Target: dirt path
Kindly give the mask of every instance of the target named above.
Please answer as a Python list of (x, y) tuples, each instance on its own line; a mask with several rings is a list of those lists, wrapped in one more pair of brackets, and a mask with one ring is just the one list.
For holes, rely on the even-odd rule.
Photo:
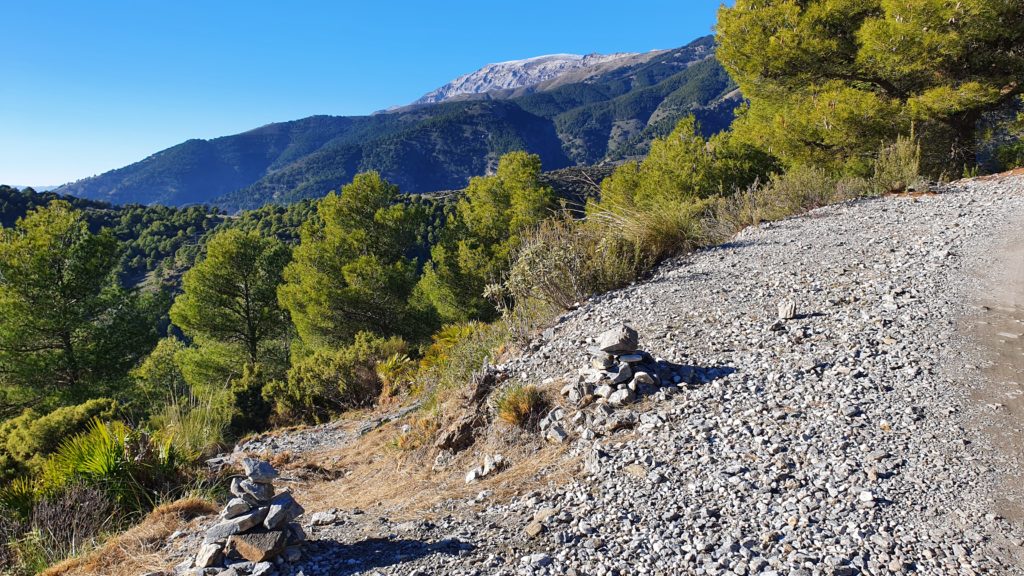
[(972, 301), (979, 310), (971, 331), (986, 380), (971, 394), (980, 412), (977, 423), (1002, 459), (1006, 480), (1005, 496), (996, 502), (996, 509), (1002, 516), (1019, 521), (1024, 519), (1024, 495), (1020, 488), (1024, 483), (1019, 471), (1023, 469), (1021, 460), (1024, 453), (1024, 332), (1024, 215), (1019, 215), (1008, 229), (998, 249), (989, 255), (988, 261), (981, 263), (974, 272), (977, 282)]

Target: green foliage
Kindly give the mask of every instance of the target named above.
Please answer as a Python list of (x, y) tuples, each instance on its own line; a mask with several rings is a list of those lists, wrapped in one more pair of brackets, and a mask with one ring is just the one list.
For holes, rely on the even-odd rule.
[(539, 157), (521, 152), (513, 152), (502, 157), (495, 176), (473, 178), (463, 197), (459, 199), (455, 212), (440, 243), (433, 248), (431, 262), (425, 272), (420, 285), (422, 291), (445, 321), (455, 322), (478, 318), (494, 318), (495, 307), (484, 298), (484, 289), (489, 283), (499, 282), (510, 263), (510, 257), (519, 245), (522, 235), (549, 216), (553, 208), (553, 192), (539, 182), (541, 167)]
[(227, 230), (214, 236), (209, 242), (205, 257), (186, 273), (183, 279), (183, 293), (175, 301), (170, 311), (171, 319), (188, 336), (198, 342), (212, 340), (238, 346), (249, 366), (259, 364), (265, 357), (262, 349), (267, 342), (285, 335), (287, 317), (278, 304), (276, 292), (282, 281), (282, 273), (290, 257), (288, 248), (279, 241), (236, 230)]
[(1024, 57), (1017, 48), (1024, 40), (1024, 12), (1018, 2), (995, 0), (948, 2), (941, 0), (815, 0), (807, 2), (738, 0), (733, 6), (720, 8), (717, 28), (718, 56), (751, 104), (733, 127), (741, 140), (771, 151), (789, 164), (807, 164), (867, 176), (875, 153), (883, 145), (910, 131), (912, 121), (928, 147), (924, 154), (929, 171), (959, 174), (963, 167), (976, 164), (977, 124), (984, 112), (1006, 106), (1024, 91)]
[(645, 266), (645, 257), (631, 245), (607, 231), (603, 225), (582, 224), (568, 215), (544, 221), (533, 233), (526, 236), (515, 256), (513, 265), (504, 284), (516, 306), (529, 306), (531, 301), (538, 300), (567, 310), (591, 296), (624, 286), (633, 281)]
[(138, 298), (121, 288), (114, 275), (118, 256), (117, 241), (108, 233), (92, 234), (79, 214), (65, 203), (57, 202), (32, 211), (13, 228), (0, 231), (0, 395), (0, 413), (8, 413), (25, 404), (43, 402), (51, 405), (84, 399), (124, 376), (152, 340), (153, 330), (139, 307)]
[(117, 407), (116, 403), (109, 399), (93, 399), (78, 405), (59, 408), (47, 414), (40, 414), (32, 409), (26, 409), (21, 415), (0, 424), (0, 460), (2, 477), (7, 480), (20, 473), (36, 472), (40, 469), (45, 458), (57, 449), (61, 441), (85, 429), (94, 418), (111, 418)]
[(377, 369), (378, 364), (396, 355), (406, 354), (407, 344), (399, 337), (382, 338), (368, 332), (359, 332), (350, 345), (335, 349), (320, 349), (294, 361), (286, 382), (274, 381), (264, 388), (265, 400), (274, 402), (277, 412), (282, 419), (289, 421), (323, 421), (345, 410), (370, 404), (377, 399), (381, 391), (381, 381)]
[(86, 431), (66, 439), (44, 465), (39, 481), (41, 494), (54, 494), (78, 482), (98, 488), (111, 497), (116, 506), (124, 513), (137, 513), (152, 507), (159, 497), (173, 486), (178, 473), (179, 459), (169, 442), (158, 444), (147, 435), (119, 421), (104, 422), (95, 418)]
[(465, 323), (445, 325), (432, 336), (432, 342), (423, 353), (413, 389), (414, 393), (430, 392), (435, 394), (461, 389), (471, 381), (472, 375), (482, 367), (484, 363), (495, 358), (510, 338), (506, 325), (502, 322), (485, 323), (474, 321)]
[(874, 168), (873, 182), (879, 193), (898, 192), (904, 192), (910, 189), (916, 189), (920, 183), (921, 161), (921, 146), (913, 137), (905, 137), (900, 135), (893, 144), (883, 147), (878, 156)]
[(167, 338), (161, 340), (153, 351), (140, 366), (133, 371), (132, 379), (142, 399), (140, 413), (150, 415), (149, 421), (153, 429), (159, 430), (162, 436), (168, 439), (187, 462), (209, 455), (223, 445), (232, 422), (233, 410), (237, 405), (223, 388), (208, 383), (195, 387), (189, 385), (182, 370), (182, 365), (188, 354), (185, 345), (177, 339)]
[[(624, 275), (635, 277), (662, 259), (691, 249), (699, 244), (701, 231), (700, 223), (712, 197), (732, 193), (778, 169), (771, 157), (748, 145), (736, 142), (729, 134), (723, 133), (706, 141), (700, 135), (694, 119), (683, 119), (669, 136), (653, 141), (649, 156), (639, 163), (626, 163), (603, 182), (600, 202), (589, 202), (587, 209), (588, 225), (600, 228), (600, 249), (605, 252), (604, 261), (594, 272), (598, 278), (621, 281)], [(625, 271), (618, 263), (629, 263), (632, 271)]]
[(410, 301), (417, 278), (417, 264), (408, 255), (415, 250), (418, 230), (426, 215), (422, 208), (398, 203), (398, 188), (385, 182), (377, 173), (365, 173), (358, 176), (338, 194), (330, 194), (318, 203), (317, 216), (303, 225), (300, 245), (294, 250), (294, 258), (284, 271), (285, 284), (278, 289), (281, 305), (288, 311), (303, 344), (312, 349), (346, 346), (361, 331), (400, 335), (415, 338), (430, 330), (431, 323), (426, 311)]

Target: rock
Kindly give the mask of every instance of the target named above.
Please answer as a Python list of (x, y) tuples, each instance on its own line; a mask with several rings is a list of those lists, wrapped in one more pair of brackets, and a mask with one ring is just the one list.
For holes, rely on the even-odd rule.
[(555, 424), (548, 429), (545, 436), (548, 441), (558, 443), (562, 443), (566, 441), (568, 437), (567, 433), (560, 424)]
[(623, 362), (619, 364), (617, 372), (613, 373), (611, 377), (611, 383), (614, 385), (622, 384), (628, 382), (631, 378), (633, 374), (632, 369), (628, 363)]
[(207, 568), (219, 565), (223, 558), (223, 549), (221, 545), (216, 543), (209, 543), (202, 546), (195, 559), (194, 566), (198, 568)]
[(231, 519), (249, 512), (253, 508), (246, 501), (241, 498), (234, 498), (229, 500), (222, 513), (222, 517), (225, 519)]
[(274, 566), (271, 562), (265, 561), (254, 564), (250, 572), (250, 576), (269, 576), (274, 570)]
[(595, 391), (595, 395), (604, 398), (608, 398), (616, 390), (613, 386), (606, 384), (598, 387)]
[(549, 507), (538, 510), (534, 515), (533, 520), (536, 522), (545, 522), (553, 516), (554, 516), (558, 513), (558, 509)]
[(322, 526), (334, 524), (337, 520), (337, 514), (332, 511), (315, 512), (310, 518), (310, 526)]
[(262, 562), (272, 559), (281, 554), (284, 550), (287, 538), (285, 532), (280, 530), (274, 530), (266, 532), (232, 535), (227, 545), (249, 562)]
[(638, 385), (654, 385), (655, 381), (653, 377), (649, 373), (642, 371), (634, 371), (632, 382)]
[(484, 460), (484, 464), (482, 470), (484, 476), (487, 476), (493, 473), (501, 470), (506, 466), (506, 462), (504, 458), (501, 454), (487, 455)]
[(207, 530), (205, 537), (207, 543), (223, 541), (229, 537), (249, 530), (260, 524), (266, 516), (268, 508), (263, 506), (248, 513), (216, 524)]
[(242, 464), (243, 470), (246, 476), (255, 483), (270, 484), (278, 477), (278, 473), (268, 462), (251, 458), (242, 458)]
[(435, 445), (437, 449), (454, 453), (460, 452), (470, 446), (474, 441), (474, 431), (479, 420), (478, 415), (474, 413), (462, 415), (443, 432), (439, 435)]
[(483, 471), (481, 467), (475, 467), (468, 471), (465, 477), (465, 483), (468, 484), (474, 483), (483, 477)]
[(274, 497), (270, 504), (266, 517), (263, 522), (264, 527), (268, 529), (275, 529), (293, 520), (303, 514), (304, 510), (293, 498), (289, 492), (284, 492)]
[(795, 318), (796, 314), (796, 305), (794, 301), (789, 299), (785, 299), (778, 303), (778, 320), (789, 320)]
[(625, 389), (617, 390), (610, 395), (608, 399), (610, 405), (618, 407), (633, 402), (635, 395), (633, 391), (628, 388), (623, 388)]
[(249, 479), (243, 479), (239, 484), (239, 488), (243, 493), (248, 495), (260, 503), (268, 502), (274, 497), (274, 488), (272, 484), (260, 483), (255, 482)]
[(545, 527), (543, 523), (536, 521), (534, 521), (526, 526), (525, 530), (524, 530), (528, 537), (535, 538), (545, 531)]
[(619, 361), (631, 364), (639, 363), (644, 360), (644, 356), (641, 354), (637, 354), (625, 354), (618, 357)]
[(637, 331), (630, 327), (624, 324), (606, 331), (597, 337), (597, 346), (601, 351), (612, 354), (629, 354), (636, 351), (639, 344), (639, 340)]

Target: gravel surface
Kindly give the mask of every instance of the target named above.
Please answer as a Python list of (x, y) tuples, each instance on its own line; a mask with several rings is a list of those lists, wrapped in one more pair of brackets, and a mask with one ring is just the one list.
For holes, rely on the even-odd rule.
[[(662, 359), (683, 382), (615, 411), (620, 430), (597, 426), (591, 416), (573, 419), (575, 408), (566, 408), (569, 455), (583, 456), (584, 468), (570, 484), (539, 489), (508, 502), (490, 502), (485, 492), (473, 500), (452, 500), (435, 510), (438, 520), (398, 523), (357, 510), (306, 518), (311, 543), (304, 559), (278, 569), (290, 574), (613, 574), (1023, 574), (1024, 523), (1001, 514), (999, 502), (1021, 502), (1021, 486), (1005, 480), (1022, 468), (1018, 456), (992, 449), (985, 423), (993, 390), (984, 376), (981, 344), (965, 328), (982, 310), (975, 303), (996, 245), (1023, 235), (1024, 177), (958, 183), (933, 196), (886, 198), (824, 208), (802, 217), (747, 230), (729, 244), (665, 264), (646, 282), (594, 299), (567, 315), (525, 356), (503, 367), (523, 382), (572, 381), (592, 359), (587, 350), (599, 333), (623, 321), (639, 331), (641, 349)], [(796, 318), (778, 321), (778, 303), (787, 299), (796, 302)], [(1020, 426), (1019, 417), (1005, 420), (1005, 427)]]

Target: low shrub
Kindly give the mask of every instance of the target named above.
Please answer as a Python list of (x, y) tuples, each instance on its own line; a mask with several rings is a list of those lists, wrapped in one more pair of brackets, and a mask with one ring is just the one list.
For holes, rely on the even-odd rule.
[(496, 410), (499, 418), (508, 423), (523, 428), (532, 428), (539, 422), (546, 404), (544, 396), (535, 386), (527, 385), (525, 386), (512, 386), (502, 391), (495, 401)]
[(77, 482), (101, 490), (112, 500), (121, 514), (132, 514), (147, 510), (178, 484), (180, 459), (169, 442), (157, 445), (148, 434), (134, 429), (121, 421), (103, 422), (95, 418), (87, 430), (66, 440), (46, 462), (38, 478), (37, 494), (43, 497), (59, 493)]
[(274, 404), (278, 419), (285, 421), (324, 421), (343, 411), (371, 404), (380, 396), (382, 384), (376, 368), (379, 363), (395, 355), (405, 354), (408, 346), (399, 336), (385, 339), (368, 332), (359, 332), (350, 346), (336, 350), (318, 350), (294, 363), (285, 381), (272, 381), (263, 388), (264, 399)]
[(43, 496), (33, 507), (31, 525), (45, 552), (47, 565), (69, 557), (77, 555), (95, 546), (100, 537), (110, 529), (120, 527), (113, 525), (115, 505), (104, 491), (92, 486), (77, 483), (72, 484), (57, 492)]
[(98, 398), (78, 405), (59, 408), (47, 414), (40, 414), (31, 409), (27, 409), (19, 416), (0, 424), (0, 474), (9, 479), (16, 475), (38, 472), (47, 456), (56, 451), (63, 440), (86, 429), (94, 418), (111, 418), (118, 407), (112, 399)]
[(381, 384), (380, 402), (384, 403), (408, 390), (415, 376), (416, 370), (416, 363), (405, 353), (395, 353), (382, 361), (378, 362), (375, 369), (378, 378)]
[(895, 142), (882, 148), (875, 162), (872, 183), (876, 193), (882, 194), (902, 192), (920, 187), (921, 153), (921, 147), (918, 141), (912, 135), (908, 137), (899, 136)]

